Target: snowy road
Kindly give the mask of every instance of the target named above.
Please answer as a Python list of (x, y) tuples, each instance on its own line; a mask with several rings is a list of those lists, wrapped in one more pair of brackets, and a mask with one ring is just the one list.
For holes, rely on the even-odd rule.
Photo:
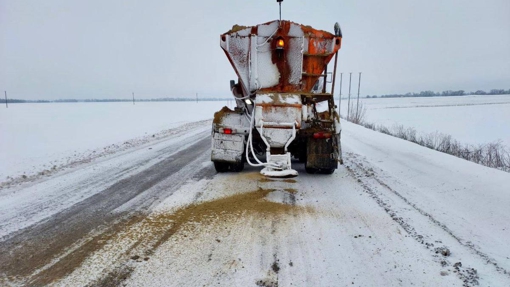
[(342, 138), (345, 164), (332, 175), (308, 175), (301, 164), (294, 164), (300, 175), (292, 179), (278, 180), (261, 177), (257, 169), (248, 167), (241, 173), (216, 174), (210, 160), (210, 124), (206, 122), (178, 129), (169, 136), (95, 160), (45, 178), (0, 190), (0, 285), (111, 286), (445, 286), (510, 286), (510, 191), (510, 174), (487, 168), (344, 122)]

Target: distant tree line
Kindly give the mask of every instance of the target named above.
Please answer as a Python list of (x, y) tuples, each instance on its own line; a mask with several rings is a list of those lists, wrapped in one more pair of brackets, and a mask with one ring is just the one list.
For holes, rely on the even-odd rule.
[[(476, 95), (497, 95), (510, 94), (510, 89), (506, 90), (502, 89), (492, 89), (488, 92), (482, 90), (478, 90), (474, 92), (467, 92), (467, 93), (463, 90), (455, 90), (457, 91), (449, 90), (441, 92), (426, 91), (422, 91), (418, 93), (394, 94), (382, 95), (379, 97), (383, 98), (387, 98), (410, 97), (428, 97), (449, 96), (453, 96)], [(371, 96), (367, 94), (366, 98), (377, 98), (380, 96), (375, 95)]]
[[(449, 90), (441, 92), (426, 91), (422, 91), (418, 93), (394, 94), (383, 95), (379, 96), (375, 95), (367, 95), (366, 98), (389, 98), (412, 97), (427, 97), (450, 96), (477, 95), (497, 95), (510, 94), (510, 89), (506, 90), (502, 89), (492, 89), (488, 92), (481, 90), (466, 93), (464, 90)], [(132, 99), (69, 99), (47, 100), (34, 100), (12, 99), (8, 99), (7, 103), (67, 103), (90, 102), (132, 102)], [(136, 99), (135, 102), (162, 102), (185, 101), (221, 101), (232, 100), (232, 97), (226, 98), (186, 98), (180, 97), (174, 98), (166, 97), (164, 98), (140, 99)], [(0, 103), (5, 103), (5, 99), (0, 97)]]
[[(75, 99), (69, 99), (47, 100), (32, 100), (12, 99), (8, 99), (7, 102), (10, 103), (67, 103), (90, 102), (132, 102), (132, 99), (85, 99), (81, 100)], [(165, 98), (143, 99), (136, 99), (135, 102), (167, 102), (188, 101), (192, 102), (197, 101), (221, 101), (232, 100), (232, 98), (197, 98), (199, 99), (193, 98), (170, 98)], [(0, 99), (0, 103), (5, 103), (5, 98)]]

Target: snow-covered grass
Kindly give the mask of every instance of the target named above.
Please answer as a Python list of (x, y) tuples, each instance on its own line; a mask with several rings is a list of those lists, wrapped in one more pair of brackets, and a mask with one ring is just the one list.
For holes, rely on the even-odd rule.
[(435, 150), (490, 167), (499, 169), (510, 172), (510, 149), (504, 145), (500, 141), (491, 143), (475, 145), (470, 145), (464, 144), (453, 138), (449, 135), (437, 132), (425, 134), (418, 134), (414, 128), (406, 127), (397, 124), (389, 128), (383, 125), (379, 125), (372, 123), (361, 121), (354, 121), (352, 117), (348, 120), (370, 129), (424, 146)]
[(116, 149), (127, 141), (137, 138), (151, 136), (156, 133), (188, 123), (213, 118), (214, 112), (219, 110), (227, 102), (207, 102), (139, 102), (134, 105), (130, 103), (63, 103), (41, 104), (12, 104), (7, 108), (0, 108), (0, 182), (6, 181), (8, 177), (30, 176), (45, 171), (49, 171), (76, 161), (81, 161), (106, 150)]
[[(437, 132), (450, 135), (462, 143), (476, 145), (499, 141), (510, 147), (510, 95), (485, 95), (480, 96), (441, 97), (419, 98), (389, 98), (361, 99), (366, 110), (365, 121), (390, 127), (396, 124), (409, 128), (413, 128), (420, 134), (425, 134)], [(343, 117), (347, 114), (347, 100), (343, 99), (341, 104)], [(356, 98), (352, 97), (350, 101), (356, 103)]]
[[(472, 108), (476, 106), (484, 107), (491, 106), (498, 106), (496, 111), (509, 110), (510, 102), (506, 102), (510, 97), (504, 95), (485, 98), (479, 96), (457, 97), (442, 97), (433, 102), (434, 98), (421, 98), (417, 101), (413, 98), (372, 99), (368, 101), (350, 101), (350, 111), (342, 113), (342, 117), (349, 121), (386, 134), (410, 141), (414, 143), (490, 167), (496, 168), (506, 171), (510, 171), (510, 151), (507, 146), (508, 143), (499, 138), (491, 142), (484, 142), (482, 138), (478, 138), (478, 143), (471, 142), (467, 144), (453, 137), (448, 132), (459, 135), (466, 132), (471, 134), (484, 133), (493, 136), (502, 136), (495, 131), (500, 131), (505, 139), (510, 132), (510, 128), (507, 124), (498, 126), (496, 121), (492, 120), (489, 110), (485, 108), (485, 114), (479, 114), (473, 125), (466, 116), (464, 111), (456, 111), (451, 107), (467, 107)], [(416, 116), (420, 117), (420, 124), (428, 126), (429, 131), (432, 125), (438, 128), (432, 132), (425, 132), (418, 130), (414, 127), (406, 125), (407, 121), (401, 115)], [(393, 116), (393, 120), (389, 121), (383, 117), (374, 123), (373, 116), (366, 119), (367, 105), (371, 112)], [(440, 116), (431, 117), (424, 114), (435, 108), (442, 108)], [(509, 117), (509, 112), (499, 113), (499, 120)], [(449, 118), (453, 116), (464, 115), (457, 118), (450, 118), (450, 121), (440, 121), (441, 117)], [(392, 114), (392, 110), (405, 110), (405, 112)], [(457, 125), (462, 126), (462, 120), (464, 120), (464, 128), (454, 127)], [(405, 122), (405, 123), (396, 122), (395, 118)], [(498, 128), (491, 129), (495, 122)], [(388, 127), (388, 123), (394, 123)], [(412, 112), (406, 110), (411, 108)]]

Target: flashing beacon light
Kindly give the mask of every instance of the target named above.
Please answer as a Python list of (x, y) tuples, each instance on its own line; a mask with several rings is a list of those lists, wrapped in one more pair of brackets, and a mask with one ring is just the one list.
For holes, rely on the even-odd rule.
[(281, 38), (277, 40), (277, 43), (276, 48), (281, 50), (284, 49), (285, 43), (283, 39)]

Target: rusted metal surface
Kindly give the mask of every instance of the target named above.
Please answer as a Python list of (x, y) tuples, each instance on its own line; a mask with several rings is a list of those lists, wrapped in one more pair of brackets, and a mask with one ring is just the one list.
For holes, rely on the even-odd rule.
[(309, 138), (307, 144), (307, 152), (306, 167), (310, 169), (324, 170), (325, 171), (329, 170), (336, 169), (338, 165), (338, 140), (336, 136), (326, 139), (319, 139)]
[(292, 129), (294, 123), (297, 129), (301, 128), (302, 114), (302, 105), (301, 96), (298, 94), (287, 94), (277, 93), (271, 94), (259, 94), (255, 101), (255, 108), (256, 112), (255, 117), (255, 125), (258, 129), (260, 121), (264, 122), (264, 127), (271, 128)]
[[(231, 83), (232, 92), (238, 105), (235, 111), (225, 109), (216, 114), (213, 126), (215, 132), (224, 133), (220, 130), (216, 131), (215, 126), (231, 127), (237, 111), (248, 114), (245, 118), (249, 120), (246, 147), (257, 151), (266, 153), (267, 163), (252, 164), (247, 157), (249, 165), (265, 167), (260, 173), (272, 177), (277, 173), (297, 175), (296, 171), (291, 168), (291, 153), (307, 164), (307, 168), (315, 169), (327, 173), (336, 169), (339, 146), (339, 122), (335, 119), (333, 94), (326, 91), (327, 81), (327, 65), (337, 53), (341, 46), (342, 38), (325, 31), (288, 21), (277, 20), (249, 27), (236, 25), (229, 31), (220, 36), (220, 44), (239, 79), (237, 84)], [(235, 154), (236, 160), (240, 151), (231, 147), (236, 143), (225, 144), (220, 140), (212, 149), (221, 156)], [(317, 113), (317, 104), (325, 101), (328, 105), (328, 111)], [(323, 82), (322, 86), (314, 89), (315, 84)], [(229, 133), (234, 133), (234, 129), (228, 129)], [(225, 161), (225, 156), (220, 159)]]
[[(340, 48), (342, 38), (334, 36), (333, 34), (289, 21), (280, 21), (276, 20), (255, 26), (249, 27), (235, 25), (232, 29), (220, 36), (220, 43), (227, 57), (232, 65), (240, 80), (244, 96), (260, 92), (275, 92), (286, 93), (301, 92), (310, 93), (314, 85), (321, 76), (332, 58)], [(265, 82), (258, 78), (271, 73), (276, 73), (274, 83), (270, 79)], [(277, 44), (278, 40), (284, 40), (284, 49), (278, 49)], [(257, 87), (257, 80), (261, 81), (260, 87)], [(267, 57), (265, 48), (271, 57)], [(296, 64), (301, 60), (301, 65)], [(273, 83), (274, 85), (266, 86)]]
[(218, 124), (222, 123), (223, 120), (226, 115), (230, 113), (234, 113), (235, 112), (226, 106), (224, 106), (220, 111), (216, 112), (215, 112), (213, 120), (213, 124)]
[(261, 106), (265, 108), (276, 107), (288, 107), (301, 108), (302, 106), (302, 104), (293, 104), (275, 103), (258, 103), (257, 106)]

